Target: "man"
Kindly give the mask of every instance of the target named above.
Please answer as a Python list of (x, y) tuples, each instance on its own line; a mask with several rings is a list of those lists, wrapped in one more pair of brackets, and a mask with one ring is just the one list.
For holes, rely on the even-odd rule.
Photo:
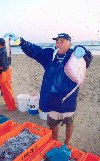
[(5, 44), (5, 40), (2, 38), (0, 38), (0, 85), (3, 97), (5, 101), (7, 107), (9, 111), (12, 111), (16, 109), (15, 102), (13, 95), (11, 84), (11, 75), (12, 73), (10, 68), (9, 67), (10, 63), (9, 65), (9, 61), (7, 55)]
[[(40, 110), (44, 112), (48, 112), (47, 120), (47, 124), (50, 128), (52, 131), (53, 139), (57, 139), (58, 133), (58, 125), (61, 121), (62, 125), (66, 123), (66, 138), (65, 143), (68, 145), (73, 131), (73, 123), (74, 113), (76, 109), (76, 104), (78, 92), (79, 88), (69, 97), (63, 101), (62, 101), (65, 96), (74, 88), (76, 87), (77, 83), (73, 82), (66, 74), (64, 71), (64, 67), (70, 58), (72, 53), (74, 52), (74, 49), (70, 49), (71, 45), (71, 37), (67, 34), (64, 33), (60, 34), (55, 38), (52, 39), (56, 41), (56, 44), (57, 51), (56, 55), (53, 48), (47, 48), (43, 49), (40, 47), (36, 45), (26, 41), (22, 38), (18, 37), (11, 33), (7, 33), (9, 34), (5, 34), (5, 37), (10, 36), (10, 38), (18, 43), (21, 47), (21, 48), (26, 55), (34, 59), (43, 66), (45, 71), (44, 73), (40, 94), (40, 100), (39, 104)], [(80, 58), (84, 56), (85, 62), (86, 60), (87, 67), (89, 66), (91, 59), (91, 54), (83, 47), (78, 46), (75, 48), (79, 49), (80, 52), (75, 52), (75, 57)]]

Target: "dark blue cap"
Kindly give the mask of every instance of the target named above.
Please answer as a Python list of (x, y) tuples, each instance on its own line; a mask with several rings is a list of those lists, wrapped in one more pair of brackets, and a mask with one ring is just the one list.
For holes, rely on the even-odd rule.
[(58, 40), (56, 39), (61, 38), (71, 41), (71, 38), (68, 34), (64, 33), (60, 33), (62, 34), (57, 34), (59, 35), (55, 38), (51, 38), (54, 40)]
[(0, 45), (4, 46), (5, 44), (5, 40), (2, 38), (0, 38)]

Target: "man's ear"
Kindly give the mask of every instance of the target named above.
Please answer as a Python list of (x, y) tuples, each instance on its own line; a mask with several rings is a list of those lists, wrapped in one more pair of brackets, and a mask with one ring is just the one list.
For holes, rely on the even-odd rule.
[(69, 48), (73, 45), (72, 44), (69, 40), (68, 42), (68, 46)]

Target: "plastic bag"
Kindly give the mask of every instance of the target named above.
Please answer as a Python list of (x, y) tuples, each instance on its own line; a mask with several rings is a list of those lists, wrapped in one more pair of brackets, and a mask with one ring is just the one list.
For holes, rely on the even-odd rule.
[(79, 59), (76, 58), (74, 54), (75, 53), (73, 53), (70, 58), (68, 62), (66, 64), (64, 68), (64, 71), (69, 78), (74, 82), (75, 82), (80, 86), (82, 86), (85, 80), (86, 76), (86, 63), (83, 57)]

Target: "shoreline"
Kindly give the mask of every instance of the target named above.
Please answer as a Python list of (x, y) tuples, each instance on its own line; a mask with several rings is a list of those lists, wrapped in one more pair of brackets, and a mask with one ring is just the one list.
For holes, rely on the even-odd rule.
[[(12, 50), (11, 55), (23, 55), (24, 53), (20, 47), (21, 46), (17, 47), (11, 47), (11, 52)], [(91, 51), (92, 55), (99, 55), (100, 57), (100, 50), (98, 49), (99, 50), (91, 49), (92, 50), (88, 49)]]

